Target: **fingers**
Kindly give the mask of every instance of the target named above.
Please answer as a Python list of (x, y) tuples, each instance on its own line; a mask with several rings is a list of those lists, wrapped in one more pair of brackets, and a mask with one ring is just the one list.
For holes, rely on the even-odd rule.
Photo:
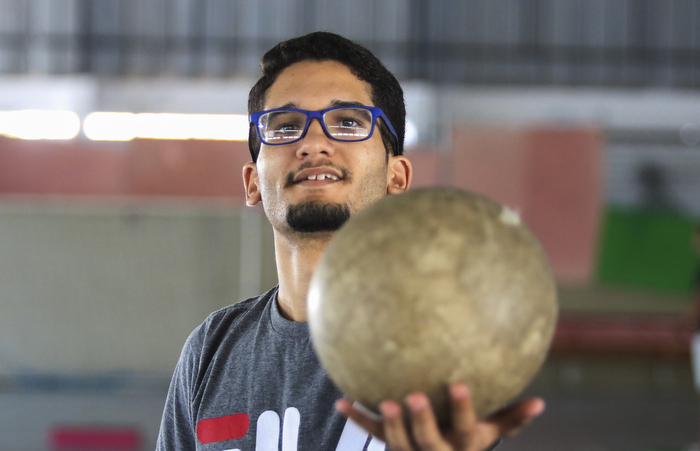
[(452, 425), (453, 429), (452, 434), (453, 440), (459, 447), (459, 449), (466, 449), (468, 446), (478, 421), (472, 400), (471, 393), (464, 384), (452, 384), (449, 388), (450, 398), (452, 413)]
[(428, 397), (422, 393), (415, 393), (407, 396), (405, 400), (407, 406), (410, 412), (411, 418), (412, 435), (419, 449), (427, 451), (434, 451), (451, 449), (444, 440), (440, 431)]
[(355, 407), (352, 402), (346, 399), (340, 399), (335, 402), (335, 407), (337, 411), (352, 420), (369, 433), (381, 440), (384, 441), (384, 432), (383, 423), (381, 419), (374, 418), (367, 413), (360, 410)]
[(471, 393), (465, 384), (452, 384), (449, 388), (452, 412), (452, 430), (450, 433), (450, 441), (455, 445), (455, 449), (466, 450), (489, 450), (493, 449), (493, 445), (500, 442), (500, 432), (498, 427), (488, 422), (481, 422), (478, 420)]
[(478, 450), (489, 449), (503, 437), (512, 437), (544, 411), (545, 405), (541, 398), (529, 398), (508, 407), (481, 421), (477, 418), (471, 394), (468, 388), (463, 384), (452, 384), (449, 389), (452, 412), (452, 429), (447, 432), (440, 430), (428, 397), (422, 393), (414, 393), (407, 396), (404, 401), (409, 412), (410, 428), (405, 424), (401, 405), (395, 401), (383, 401), (379, 407), (382, 417), (377, 417), (353, 405), (350, 401), (343, 399), (336, 402), (336, 409), (375, 437), (385, 442), (391, 451), (406, 451), (416, 449), (427, 451), (466, 450)]
[(535, 418), (543, 413), (545, 408), (545, 402), (540, 398), (528, 398), (500, 411), (489, 417), (488, 421), (497, 426), (501, 437), (510, 437), (517, 434), (520, 430), (528, 424)]
[(449, 389), (452, 411), (453, 428), (456, 434), (461, 435), (465, 435), (470, 434), (477, 422), (477, 417), (473, 405), (471, 394), (465, 384), (452, 384)]
[(393, 451), (408, 451), (413, 449), (410, 439), (403, 420), (402, 410), (400, 404), (394, 401), (385, 401), (380, 404), (380, 411), (384, 419), (384, 434), (387, 447)]
[(407, 451), (418, 449), (425, 451), (440, 451), (453, 449), (447, 447), (447, 443), (443, 440), (427, 396), (421, 393), (407, 395), (405, 402), (410, 414), (411, 424), (410, 430), (406, 426), (401, 405), (397, 402), (389, 400), (381, 403), (379, 407), (383, 419), (378, 420), (363, 412), (346, 399), (338, 400), (335, 405), (339, 412), (355, 422), (372, 435), (385, 442), (391, 451)]

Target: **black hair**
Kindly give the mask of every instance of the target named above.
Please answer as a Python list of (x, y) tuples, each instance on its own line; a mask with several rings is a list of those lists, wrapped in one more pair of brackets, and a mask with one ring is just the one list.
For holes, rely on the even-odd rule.
[[(403, 145), (405, 130), (405, 106), (402, 88), (394, 76), (375, 55), (361, 45), (336, 34), (328, 32), (314, 32), (309, 34), (281, 42), (263, 55), (260, 66), (262, 75), (250, 91), (248, 101), (248, 114), (264, 110), (265, 94), (282, 71), (293, 64), (304, 61), (336, 61), (348, 67), (351, 72), (361, 80), (367, 82), (371, 87), (370, 97), (375, 106), (380, 108), (388, 118), (397, 134), (398, 141), (382, 121), (377, 122), (387, 154), (399, 155), (403, 154)], [(257, 160), (261, 144), (255, 128), (251, 123), (249, 134), (249, 148), (253, 161)]]

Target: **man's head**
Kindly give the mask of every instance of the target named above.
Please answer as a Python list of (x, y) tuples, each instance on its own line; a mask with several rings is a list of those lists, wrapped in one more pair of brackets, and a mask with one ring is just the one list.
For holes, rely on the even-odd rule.
[[(251, 92), (253, 110), (266, 112), (256, 119), (261, 135), (254, 128), (251, 143), (262, 136), (265, 142), (257, 143), (253, 155), (256, 161), (247, 163), (242, 170), (248, 205), (262, 204), (274, 230), (290, 237), (325, 239), (355, 212), (359, 211), (389, 193), (403, 192), (411, 183), (411, 164), (403, 155), (394, 155), (393, 149), (401, 150), (393, 134), (379, 133), (383, 122), (374, 99), (376, 90), (369, 82), (364, 80), (343, 62), (327, 58), (287, 58), (272, 71), (274, 77), (263, 78)], [(389, 104), (400, 105), (401, 121), (403, 126), (403, 94), (397, 82), (395, 89), (388, 91), (397, 95)], [(316, 34), (315, 41), (324, 36), (347, 43), (351, 42), (334, 35)], [(348, 52), (358, 47), (351, 43)], [(320, 111), (327, 111), (321, 117), (315, 114)], [(376, 124), (373, 133), (370, 122)]]
[[(346, 66), (356, 77), (370, 85), (372, 102), (383, 111), (393, 126), (399, 142), (380, 119), (377, 123), (388, 155), (401, 155), (403, 151), (403, 143), (405, 131), (405, 107), (402, 89), (396, 79), (371, 52), (362, 46), (336, 34), (325, 32), (317, 32), (281, 42), (263, 55), (261, 63), (262, 76), (250, 91), (248, 102), (248, 114), (263, 111), (268, 89), (273, 85), (280, 73), (293, 64), (305, 61), (336, 61)], [(251, 125), (249, 136), (249, 147), (253, 161), (257, 161), (261, 144), (255, 130)]]

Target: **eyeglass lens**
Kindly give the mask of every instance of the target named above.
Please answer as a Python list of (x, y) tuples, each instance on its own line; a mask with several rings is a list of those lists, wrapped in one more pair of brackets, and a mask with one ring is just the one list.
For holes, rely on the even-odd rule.
[[(355, 141), (362, 140), (368, 137), (372, 129), (372, 112), (366, 109), (349, 107), (329, 110), (323, 116), (323, 121), (326, 129), (333, 139), (343, 141)], [(273, 144), (282, 144), (300, 139), (306, 126), (307, 116), (302, 112), (287, 110), (269, 112), (261, 116), (258, 123), (263, 141)]]

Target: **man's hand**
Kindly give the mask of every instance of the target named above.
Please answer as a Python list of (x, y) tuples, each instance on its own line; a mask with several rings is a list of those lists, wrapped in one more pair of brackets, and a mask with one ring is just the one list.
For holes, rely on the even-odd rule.
[(452, 410), (452, 429), (448, 431), (440, 431), (427, 396), (422, 393), (411, 394), (406, 397), (405, 403), (409, 410), (411, 426), (409, 431), (404, 424), (401, 405), (394, 401), (385, 401), (380, 404), (381, 419), (375, 418), (355, 408), (349, 400), (343, 399), (336, 402), (336, 410), (351, 419), (374, 436), (385, 442), (391, 451), (421, 450), (426, 451), (480, 451), (490, 449), (500, 438), (513, 436), (532, 420), (544, 411), (544, 401), (539, 398), (531, 398), (519, 402), (494, 414), (485, 420), (478, 420), (474, 408), (471, 395), (467, 387), (462, 384), (454, 384), (449, 387)]

